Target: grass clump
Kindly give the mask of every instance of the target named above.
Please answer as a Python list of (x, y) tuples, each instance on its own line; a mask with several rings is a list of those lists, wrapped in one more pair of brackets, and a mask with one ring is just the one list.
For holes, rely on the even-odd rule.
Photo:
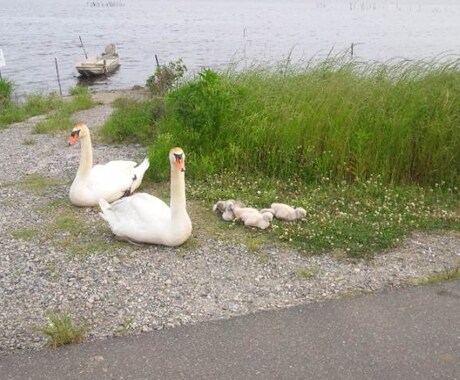
[(309, 279), (314, 277), (319, 274), (320, 270), (319, 266), (317, 265), (312, 265), (308, 267), (298, 267), (295, 272), (298, 277), (305, 279)]
[(156, 121), (164, 114), (164, 107), (163, 100), (158, 98), (146, 101), (142, 101), (126, 98), (118, 98), (114, 103), (115, 110), (98, 134), (105, 140), (118, 143), (132, 143), (137, 142), (145, 145), (152, 141), (156, 131)]
[(74, 112), (91, 107), (93, 103), (89, 90), (85, 87), (77, 86), (69, 91), (72, 96), (71, 100), (63, 100), (54, 92), (46, 95), (40, 94), (36, 94), (28, 95), (23, 102), (17, 103), (9, 101), (4, 104), (0, 105), (0, 127), (4, 127), (13, 123), (22, 121), (33, 116), (46, 114), (53, 110), (53, 113), (45, 120), (37, 124), (35, 128), (35, 133), (55, 133), (64, 129), (68, 129), (72, 124), (70, 117)]
[(29, 95), (25, 98), (24, 102), (20, 103), (9, 102), (3, 109), (0, 106), (0, 128), (16, 122), (22, 121), (34, 116), (45, 114), (48, 112), (57, 108), (61, 102), (60, 98), (55, 93), (51, 93), (47, 95), (33, 94)]
[(2, 78), (0, 78), (0, 111), (2, 111), (11, 101), (11, 97), (13, 89), (13, 84), (10, 80)]
[(67, 181), (49, 177), (36, 173), (32, 174), (26, 175), (18, 181), (5, 183), (4, 186), (7, 187), (17, 187), (22, 188), (38, 196), (42, 196), (53, 189), (55, 186), (64, 185)]
[(68, 312), (64, 311), (65, 312), (49, 312), (47, 316), (48, 322), (37, 330), (48, 337), (48, 345), (54, 348), (67, 344), (76, 343), (82, 341), (86, 334), (86, 326), (82, 323), (75, 323)]
[(87, 87), (78, 86), (70, 90), (71, 99), (67, 101), (60, 100), (54, 109), (54, 112), (45, 120), (37, 124), (34, 129), (34, 133), (58, 133), (70, 129), (73, 124), (70, 116), (76, 111), (90, 108), (94, 104), (90, 93)]

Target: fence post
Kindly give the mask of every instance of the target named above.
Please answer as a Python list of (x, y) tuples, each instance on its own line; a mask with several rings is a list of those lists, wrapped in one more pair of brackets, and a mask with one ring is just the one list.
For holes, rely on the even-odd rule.
[(58, 65), (57, 58), (55, 58), (55, 64), (57, 76), (58, 83), (59, 87), (60, 95), (62, 98), (62, 92), (60, 80)]

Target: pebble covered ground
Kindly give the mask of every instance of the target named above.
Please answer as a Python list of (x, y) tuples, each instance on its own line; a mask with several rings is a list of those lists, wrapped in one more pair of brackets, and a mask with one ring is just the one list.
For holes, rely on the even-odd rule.
[[(77, 320), (84, 321), (88, 329), (87, 339), (101, 339), (105, 337), (138, 333), (204, 321), (231, 317), (266, 309), (278, 308), (403, 286), (437, 273), (456, 268), (460, 265), (460, 237), (455, 234), (429, 235), (421, 233), (414, 234), (400, 246), (370, 260), (349, 260), (328, 255), (306, 257), (291, 249), (270, 245), (261, 247), (257, 255), (242, 242), (228, 242), (212, 236), (199, 237), (197, 244), (179, 248), (152, 246), (137, 247), (115, 241), (104, 221), (97, 215), (97, 209), (74, 208), (68, 204), (68, 189), (78, 166), (80, 152), (79, 147), (67, 147), (65, 135), (40, 135), (32, 133), (33, 126), (44, 117), (35, 117), (0, 130), (0, 351), (3, 355), (18, 349), (39, 349), (45, 347), (47, 339), (36, 329), (46, 323), (48, 310), (66, 310)], [(75, 229), (88, 225), (91, 236), (97, 236), (106, 244), (85, 254), (72, 254), (65, 246), (47, 238), (46, 232), (54, 213), (42, 211), (53, 202), (74, 213), (85, 223)], [(93, 144), (95, 164), (115, 159), (142, 159), (145, 154), (140, 146), (122, 146)], [(112, 109), (109, 102), (75, 114), (73, 119), (85, 122), (90, 128), (98, 128), (110, 114)], [(49, 178), (42, 190), (28, 186), (29, 178)], [(209, 204), (209, 223), (218, 222)], [(65, 234), (58, 237), (61, 243), (66, 239)]]

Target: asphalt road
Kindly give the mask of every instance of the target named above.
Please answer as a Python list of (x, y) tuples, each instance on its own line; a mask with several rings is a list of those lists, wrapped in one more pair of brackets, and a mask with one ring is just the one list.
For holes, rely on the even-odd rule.
[(0, 356), (0, 379), (246, 379), (418, 379), (460, 379), (460, 279), (438, 284), (394, 290), (378, 294), (312, 304), (282, 310), (263, 312), (227, 320), (205, 323), (121, 338), (91, 342), (54, 349), (31, 352), (18, 352)]

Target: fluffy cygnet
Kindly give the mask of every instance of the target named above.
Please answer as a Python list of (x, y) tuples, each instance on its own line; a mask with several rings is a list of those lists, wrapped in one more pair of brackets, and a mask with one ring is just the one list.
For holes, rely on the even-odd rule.
[(242, 214), (241, 216), (241, 220), (243, 221), (245, 226), (250, 227), (256, 227), (261, 229), (265, 229), (269, 227), (270, 223), (273, 219), (273, 214), (269, 212), (264, 212), (264, 213), (257, 211), (258, 212), (254, 212), (250, 211), (252, 212), (247, 212)]
[(230, 202), (240, 207), (244, 207), (244, 205), (241, 201), (232, 199), (227, 199), (229, 200), (220, 200), (216, 202), (213, 206), (213, 212), (219, 213), (222, 214), (226, 211), (227, 207)]
[(306, 210), (301, 207), (292, 207), (286, 204), (280, 203), (272, 203), (270, 209), (262, 209), (261, 212), (269, 212), (273, 214), (277, 219), (292, 221), (306, 217)]
[(223, 214), (222, 215), (223, 219), (229, 221), (242, 219), (243, 214), (254, 213), (259, 213), (258, 209), (246, 207), (242, 207), (239, 203), (235, 202), (229, 201)]

